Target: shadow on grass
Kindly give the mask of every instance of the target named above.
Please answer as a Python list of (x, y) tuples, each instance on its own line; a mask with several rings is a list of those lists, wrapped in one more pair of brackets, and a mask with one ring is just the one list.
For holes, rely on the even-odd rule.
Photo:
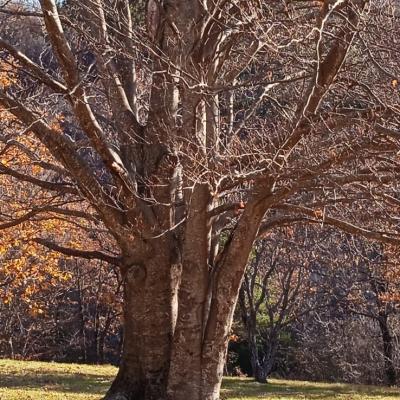
[(25, 373), (0, 373), (0, 388), (29, 389), (36, 389), (40, 390), (44, 389), (64, 393), (85, 393), (99, 395), (104, 394), (110, 386), (112, 378), (108, 375), (99, 375), (80, 373), (74, 373), (29, 371)]
[[(266, 398), (274, 396), (283, 398), (287, 396), (294, 400), (302, 400), (306, 399), (321, 400), (339, 398), (343, 396), (359, 396), (356, 398), (378, 398), (383, 395), (385, 399), (400, 399), (400, 391), (395, 389), (381, 387), (338, 384), (305, 383), (293, 381), (278, 381), (274, 380), (266, 384), (259, 384), (249, 379), (229, 378), (223, 380), (223, 392), (221, 398), (226, 399), (234, 397)], [(102, 375), (82, 373), (47, 371), (24, 371), (0, 373), (0, 388), (20, 389), (47, 390), (60, 393), (85, 393), (93, 395), (103, 395), (110, 386), (112, 378), (106, 374)]]
[(257, 397), (261, 398), (271, 396), (290, 396), (290, 398), (302, 400), (307, 399), (324, 400), (322, 399), (344, 398), (341, 396), (358, 396), (362, 398), (366, 396), (370, 399), (383, 397), (386, 398), (400, 399), (400, 391), (396, 389), (381, 387), (344, 384), (331, 384), (307, 383), (303, 384), (299, 382), (297, 385), (295, 381), (275, 381), (264, 384), (257, 383), (249, 379), (231, 378), (224, 380), (223, 387), (223, 394), (222, 398), (227, 399), (234, 397)]

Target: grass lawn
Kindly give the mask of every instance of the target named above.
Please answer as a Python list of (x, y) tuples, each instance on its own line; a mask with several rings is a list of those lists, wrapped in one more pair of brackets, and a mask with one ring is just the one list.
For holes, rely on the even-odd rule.
[[(96, 366), (69, 364), (0, 360), (0, 400), (26, 400), (30, 399), (47, 400), (65, 399), (70, 400), (88, 400), (101, 399), (116, 372), (116, 368), (109, 366)], [(258, 399), (279, 400), (304, 400), (308, 399), (323, 400), (339, 399), (344, 400), (391, 400), (400, 399), (400, 389), (371, 386), (317, 383), (271, 379), (270, 383), (263, 385), (252, 382), (251, 379), (225, 378), (221, 398), (233, 400), (253, 400)]]

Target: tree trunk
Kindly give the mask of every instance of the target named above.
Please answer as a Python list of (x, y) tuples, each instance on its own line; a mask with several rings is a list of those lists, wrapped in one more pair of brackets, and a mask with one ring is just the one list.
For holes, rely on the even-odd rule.
[(266, 383), (266, 376), (264, 373), (263, 367), (260, 362), (258, 347), (257, 343), (256, 322), (256, 316), (251, 313), (248, 319), (247, 329), (248, 343), (250, 353), (251, 357), (251, 365), (254, 379), (258, 382), (262, 383)]
[[(271, 361), (273, 364), (273, 359), (269, 355), (262, 354), (262, 358), (260, 352), (257, 342), (257, 312), (258, 308), (255, 309), (254, 300), (249, 291), (244, 289), (243, 284), (239, 296), (243, 323), (246, 329), (247, 336), (248, 348), (250, 355), (250, 359), (252, 370), (252, 375), (257, 382), (262, 383), (267, 383), (267, 378), (272, 368)], [(246, 292), (248, 297), (248, 305), (246, 305)], [(249, 308), (249, 311), (246, 309)]]
[(254, 378), (256, 382), (261, 383), (267, 383), (268, 371), (268, 367), (258, 362), (256, 365), (254, 372)]
[(119, 372), (106, 396), (107, 400), (165, 400), (169, 367), (171, 343), (176, 317), (174, 301), (176, 297), (176, 267), (170, 263), (170, 258), (168, 238), (162, 238), (155, 244), (153, 254), (149, 254), (146, 264), (128, 265), (124, 275), (124, 334), (122, 354)]
[(104, 326), (100, 333), (99, 343), (98, 348), (98, 362), (101, 364), (105, 363), (104, 362), (104, 354), (105, 342), (107, 335), (108, 335), (111, 324), (113, 322), (113, 318), (111, 308), (109, 308), (106, 315)]
[(255, 380), (261, 383), (266, 383), (268, 377), (271, 373), (275, 363), (279, 342), (277, 334), (273, 332), (264, 338), (263, 354), (262, 357), (263, 359), (261, 364), (260, 373), (260, 378)]
[(174, 336), (171, 364), (168, 386), (169, 400), (202, 400), (202, 341), (205, 328), (207, 309), (208, 288), (210, 280), (208, 261), (210, 228), (208, 223), (207, 214), (210, 201), (210, 190), (208, 185), (200, 184), (195, 186), (191, 200), (192, 205), (185, 231), (185, 239), (183, 247), (182, 268), (182, 273), (179, 291), (178, 319)]
[(383, 344), (384, 361), (385, 365), (385, 371), (387, 384), (391, 386), (396, 384), (397, 379), (396, 372), (394, 364), (393, 355), (393, 348), (392, 337), (389, 328), (387, 318), (388, 318), (386, 314), (381, 313), (379, 317), (379, 324), (381, 332)]
[(274, 364), (277, 347), (277, 341), (273, 338), (267, 338), (268, 342), (264, 345), (262, 349), (258, 348), (257, 340), (256, 325), (256, 319), (255, 321), (247, 327), (248, 331), (248, 344), (251, 356), (251, 364), (254, 378), (256, 382), (263, 383), (267, 383), (267, 379), (272, 370)]
[[(203, 310), (207, 295), (204, 286), (201, 291), (193, 285), (193, 293), (186, 292), (187, 302), (182, 306), (180, 326), (172, 337), (172, 331), (175, 316), (173, 304), (174, 294), (170, 289), (174, 278), (166, 274), (163, 279), (153, 280), (152, 287), (148, 281), (150, 272), (155, 263), (151, 260), (147, 266), (132, 266), (126, 278), (124, 297), (124, 339), (121, 363), (118, 374), (106, 396), (105, 400), (178, 400), (182, 399), (215, 400), (219, 399), (220, 378), (219, 369), (222, 369), (226, 353), (226, 346), (215, 347), (214, 356), (221, 361), (215, 369), (214, 359), (209, 364), (202, 359), (203, 349), (202, 344), (203, 334), (202, 329), (195, 330), (198, 321), (203, 321)], [(150, 309), (142, 299), (151, 299), (158, 304)], [(219, 377), (210, 382), (204, 379), (204, 370), (214, 377)], [(187, 268), (195, 266), (188, 263)], [(191, 299), (199, 303), (190, 303)]]
[[(218, 400), (224, 367), (231, 324), (243, 274), (258, 226), (265, 211), (256, 199), (243, 214), (233, 233), (231, 241), (226, 245), (220, 261), (210, 269), (208, 262), (211, 240), (208, 213), (212, 201), (209, 184), (197, 184), (194, 188), (190, 201), (191, 205), (184, 232), (166, 230), (151, 241), (151, 250), (142, 261), (125, 267), (123, 271), (124, 281), (124, 339), (121, 365), (117, 376), (106, 396), (106, 400)], [(158, 219), (166, 220), (166, 215), (158, 214)]]

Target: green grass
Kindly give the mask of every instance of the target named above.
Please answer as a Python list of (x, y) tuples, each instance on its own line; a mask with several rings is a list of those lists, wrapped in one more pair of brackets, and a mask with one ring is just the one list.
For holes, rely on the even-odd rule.
[(332, 384), (328, 383), (286, 380), (270, 379), (268, 384), (259, 384), (249, 379), (225, 378), (222, 391), (222, 398), (232, 400), (253, 400), (257, 399), (276, 400), (334, 400), (391, 400), (400, 399), (400, 389), (375, 386), (355, 385), (336, 383)]
[[(0, 360), (0, 400), (54, 400), (58, 399), (69, 400), (89, 400), (100, 399), (109, 386), (112, 379), (116, 373), (116, 368), (109, 366), (95, 366), (70, 364)], [(232, 400), (253, 400), (257, 399), (278, 400), (304, 400), (308, 399), (317, 400), (400, 400), (400, 389), (370, 386), (319, 383), (271, 379), (269, 383), (264, 385), (253, 382), (249, 379), (231, 378), (225, 378), (220, 398)]]
[(58, 399), (75, 400), (96, 400), (101, 398), (108, 388), (113, 377), (116, 373), (116, 369), (111, 366), (101, 366), (70, 364), (53, 363), (26, 361), (0, 360), (0, 400), (54, 400)]

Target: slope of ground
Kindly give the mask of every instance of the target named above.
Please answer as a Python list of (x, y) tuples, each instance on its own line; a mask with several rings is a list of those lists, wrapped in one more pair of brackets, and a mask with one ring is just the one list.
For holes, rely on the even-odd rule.
[[(27, 361), (0, 360), (0, 400), (96, 400), (101, 399), (116, 372), (116, 368), (111, 366), (101, 366), (70, 364), (50, 363)], [(253, 400), (257, 399), (282, 400), (389, 400), (400, 399), (400, 389), (357, 385), (317, 383), (271, 379), (270, 383), (263, 385), (252, 382), (250, 379), (226, 378), (223, 385), (222, 399), (237, 400)]]

